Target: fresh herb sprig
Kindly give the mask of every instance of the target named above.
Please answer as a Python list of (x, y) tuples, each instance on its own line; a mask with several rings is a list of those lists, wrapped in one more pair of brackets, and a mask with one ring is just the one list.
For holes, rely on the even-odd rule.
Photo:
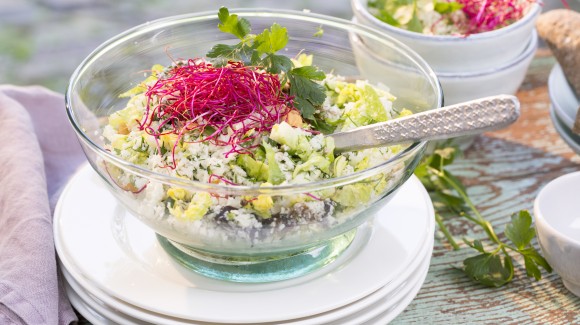
[[(425, 26), (419, 18), (419, 12), (417, 0), (370, 0), (368, 3), (369, 8), (374, 8), (377, 13), (377, 18), (395, 27), (401, 27), (413, 32), (422, 33)], [(435, 11), (441, 14), (449, 14), (463, 8), (463, 5), (457, 2), (439, 1), (434, 0), (434, 11)], [(402, 15), (401, 12), (408, 13)]]
[(287, 56), (275, 54), (285, 48), (289, 39), (287, 28), (275, 23), (268, 29), (257, 35), (251, 33), (251, 25), (249, 21), (234, 14), (230, 14), (228, 8), (220, 7), (218, 14), (219, 22), (218, 27), (222, 32), (232, 34), (241, 40), (236, 45), (217, 44), (207, 53), (207, 57), (213, 59), (213, 63), (217, 65), (224, 65), (231, 61), (242, 61), (245, 65), (261, 66), (268, 72), (274, 74), (281, 74), (281, 82), (284, 86), (287, 82), (291, 85), (289, 89), (290, 95), (294, 97), (294, 106), (300, 111), (303, 118), (313, 120), (316, 107), (322, 105), (326, 97), (324, 87), (315, 82), (325, 79), (325, 73), (313, 66), (295, 67), (292, 61)]
[(454, 249), (461, 249), (445, 225), (442, 215), (452, 213), (465, 218), (483, 229), (487, 237), (488, 246), (481, 240), (474, 240), (462, 239), (465, 244), (478, 252), (478, 254), (463, 260), (463, 271), (473, 280), (484, 285), (492, 287), (500, 287), (512, 281), (514, 273), (513, 255), (519, 255), (523, 258), (527, 276), (539, 280), (542, 276), (541, 268), (549, 273), (553, 271), (548, 263), (530, 243), (536, 234), (532, 224), (532, 218), (528, 211), (522, 210), (513, 214), (510, 222), (505, 226), (504, 234), (507, 240), (503, 241), (496, 233), (491, 223), (483, 217), (468, 195), (466, 189), (459, 179), (452, 174), (446, 167), (452, 163), (457, 152), (455, 148), (449, 147), (435, 150), (433, 154), (426, 157), (415, 171), (415, 174), (429, 191), (433, 200), (436, 211), (436, 220), (440, 229)]

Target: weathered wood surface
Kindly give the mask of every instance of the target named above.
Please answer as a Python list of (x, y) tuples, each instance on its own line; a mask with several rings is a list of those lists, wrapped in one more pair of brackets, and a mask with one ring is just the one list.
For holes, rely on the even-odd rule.
[[(478, 137), (472, 147), (466, 150), (464, 157), (454, 163), (453, 171), (463, 179), (474, 202), (486, 218), (492, 222), (497, 232), (502, 232), (512, 213), (521, 209), (533, 210), (533, 202), (539, 190), (552, 179), (564, 174), (580, 170), (580, 158), (560, 138), (553, 126), (549, 116), (549, 99), (547, 91), (547, 81), (550, 70), (555, 61), (548, 50), (540, 48), (517, 95), (522, 104), (522, 115), (518, 122), (507, 129)], [(460, 271), (453, 266), (460, 266), (465, 258), (472, 255), (474, 251), (464, 247), (458, 251), (453, 251), (443, 238), (437, 238), (428, 277), (417, 297), (405, 311), (394, 320), (393, 324), (557, 324), (580, 324), (580, 299), (567, 291), (558, 275), (553, 273), (536, 282), (526, 277), (523, 267), (516, 264), (516, 274), (513, 282), (501, 288), (489, 288), (473, 283)], [(450, 229), (456, 237), (469, 236), (475, 238), (485, 238), (481, 233), (474, 232), (470, 223), (456, 218), (449, 221)]]

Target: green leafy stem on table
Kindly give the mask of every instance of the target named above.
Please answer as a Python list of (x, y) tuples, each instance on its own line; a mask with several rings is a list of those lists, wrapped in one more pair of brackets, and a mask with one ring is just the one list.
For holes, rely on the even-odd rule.
[(527, 276), (538, 280), (542, 278), (541, 267), (549, 273), (553, 271), (548, 263), (530, 243), (536, 234), (535, 230), (532, 226), (532, 218), (529, 212), (524, 209), (511, 215), (511, 222), (506, 225), (504, 233), (509, 241), (503, 241), (499, 238), (490, 222), (484, 218), (468, 196), (466, 189), (459, 179), (449, 172), (445, 167), (452, 163), (457, 152), (456, 148), (448, 147), (435, 150), (433, 154), (426, 157), (414, 172), (429, 192), (432, 198), (436, 212), (436, 222), (450, 244), (456, 250), (461, 248), (443, 222), (443, 214), (453, 214), (461, 216), (482, 228), (487, 237), (487, 246), (480, 240), (473, 240), (463, 239), (465, 244), (477, 251), (477, 255), (468, 258), (463, 261), (463, 271), (473, 280), (484, 285), (492, 287), (500, 287), (512, 281), (514, 273), (513, 255), (520, 255), (523, 259)]

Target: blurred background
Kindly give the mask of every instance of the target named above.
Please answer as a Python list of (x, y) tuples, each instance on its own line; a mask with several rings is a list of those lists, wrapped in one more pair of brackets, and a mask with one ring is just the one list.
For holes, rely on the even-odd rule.
[(218, 0), (31, 0), (0, 0), (0, 84), (7, 83), (22, 85), (40, 84), (59, 92), (64, 92), (70, 76), (78, 64), (94, 49), (109, 38), (131, 27), (162, 17), (187, 13), (205, 11), (217, 11), (222, 5), (229, 8), (260, 7), (301, 10), (306, 9), (319, 13), (350, 19), (352, 15), (349, 0), (318, 1), (314, 0), (289, 0), (283, 1), (269, 0), (248, 0), (242, 1)]
[[(204, 11), (216, 11), (221, 5), (229, 8), (260, 7), (301, 10), (306, 9), (316, 13), (325, 14), (348, 19), (352, 17), (350, 0), (334, 0), (330, 1), (310, 0), (246, 0), (242, 1), (224, 0), (0, 0), (0, 84), (8, 83), (19, 85), (42, 85), (59, 92), (64, 92), (69, 78), (77, 65), (94, 49), (109, 38), (129, 28), (155, 19), (173, 15)], [(545, 0), (545, 11), (562, 5), (561, 0)], [(577, 0), (568, 0), (573, 5), (580, 4)]]

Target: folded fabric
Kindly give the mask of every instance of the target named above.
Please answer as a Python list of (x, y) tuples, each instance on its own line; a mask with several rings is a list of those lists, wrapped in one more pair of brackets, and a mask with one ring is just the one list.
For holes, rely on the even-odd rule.
[(0, 148), (0, 324), (69, 324), (77, 319), (64, 291), (63, 284), (59, 278), (53, 239), (52, 213), (62, 187), (68, 178), (85, 159), (66, 116), (63, 96), (41, 87), (0, 86), (0, 138), (3, 142)]

